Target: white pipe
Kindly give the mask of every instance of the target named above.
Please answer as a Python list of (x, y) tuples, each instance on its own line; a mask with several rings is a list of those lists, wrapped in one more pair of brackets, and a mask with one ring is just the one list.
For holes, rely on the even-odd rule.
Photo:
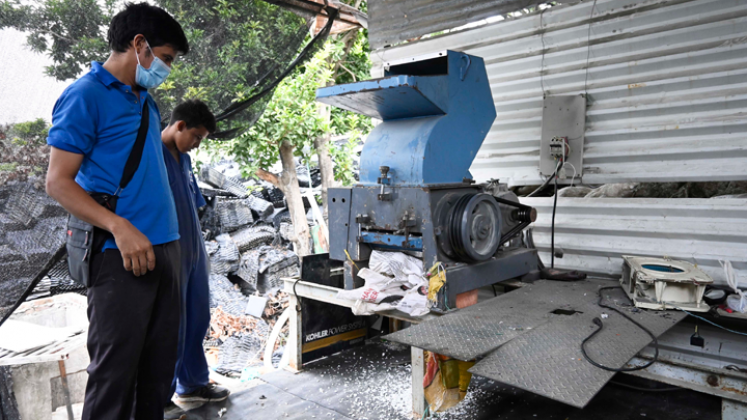
[[(267, 342), (264, 354), (264, 367), (275, 369), (272, 363), (272, 356), (275, 344), (283, 327), (290, 317), (291, 313), (296, 308), (288, 307), (280, 316), (272, 330)], [(289, 364), (289, 351), (285, 350), (281, 359), (281, 360), (277, 369), (281, 369)]]

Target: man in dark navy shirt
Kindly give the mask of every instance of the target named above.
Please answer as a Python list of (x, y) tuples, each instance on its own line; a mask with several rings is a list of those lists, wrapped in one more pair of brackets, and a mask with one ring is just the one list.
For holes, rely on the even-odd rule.
[[(91, 71), (69, 86), (59, 98), (54, 108), (48, 144), (52, 146), (47, 182), (47, 192), (76, 217), (110, 233), (112, 237), (92, 256), (88, 302), (89, 330), (87, 346), (91, 360), (82, 419), (87, 420), (162, 419), (164, 406), (169, 399), (176, 358), (180, 308), (179, 287), (180, 256), (178, 220), (165, 166), (160, 133), (161, 114), (147, 89), (156, 87), (165, 80), (177, 55), (188, 53), (188, 41), (179, 23), (164, 10), (146, 3), (128, 5), (112, 19), (108, 32), (108, 40), (112, 53), (105, 63), (92, 63)], [(117, 191), (125, 164), (135, 142), (145, 103), (149, 108), (149, 125), (139, 168), (125, 189)], [(92, 193), (120, 193), (115, 212), (109, 211), (88, 195)]]
[[(198, 100), (190, 100), (177, 105), (172, 112), (168, 127), (162, 131), (163, 153), (179, 221), (180, 246), (182, 252), (181, 265), (182, 305), (176, 373), (172, 387), (178, 395), (178, 401), (183, 403), (221, 401), (229, 396), (229, 390), (209, 383), (209, 371), (203, 347), (203, 341), (210, 323), (209, 292), (209, 262), (196, 209), (207, 205), (195, 181), (189, 152), (198, 148), (205, 138), (216, 130), (216, 120), (206, 104)], [(185, 413), (174, 404), (169, 404), (163, 418), (168, 420), (181, 418)]]

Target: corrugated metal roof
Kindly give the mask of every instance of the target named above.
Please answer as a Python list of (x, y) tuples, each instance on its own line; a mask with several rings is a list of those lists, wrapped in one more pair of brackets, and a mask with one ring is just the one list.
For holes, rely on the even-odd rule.
[[(742, 284), (747, 286), (747, 199), (691, 199), (559, 198), (556, 212), (555, 227), (555, 246), (564, 252), (563, 258), (555, 258), (556, 268), (574, 269), (605, 276), (620, 276), (622, 264), (621, 255), (635, 255), (657, 257), (668, 257), (696, 264), (719, 284), (726, 284), (723, 270), (719, 263), (719, 259), (731, 261)], [(538, 212), (538, 218), (534, 225), (533, 237), (543, 262), (549, 267), (550, 263), (552, 198), (521, 198), (522, 203), (535, 207)]]
[(372, 48), (380, 48), (386, 45), (393, 45), (406, 40), (448, 29), (451, 29), (487, 18), (514, 11), (544, 2), (545, 0), (371, 0), (368, 4), (368, 12), (370, 17), (369, 42)]
[(503, 22), (385, 50), (373, 51), (371, 57), (380, 68), (383, 62), (448, 49), (463, 51), (485, 58), (498, 116), (473, 165), (472, 172), (479, 181), (497, 178), (515, 185), (539, 184), (542, 180), (538, 171), (543, 89), (548, 94), (570, 94), (588, 92), (583, 182), (593, 184), (630, 181), (653, 182), (747, 180), (747, 2), (743, 0), (598, 0), (595, 6), (590, 0), (578, 5), (551, 8), (541, 14)]

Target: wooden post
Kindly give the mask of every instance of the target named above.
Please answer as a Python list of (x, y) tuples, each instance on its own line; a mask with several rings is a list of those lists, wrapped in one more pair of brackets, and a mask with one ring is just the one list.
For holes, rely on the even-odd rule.
[(415, 347), (411, 347), (412, 380), (413, 418), (417, 419), (421, 419), (425, 411), (425, 400), (423, 382), (425, 374), (425, 366), (424, 353), (422, 349)]
[(58, 363), (60, 373), (61, 383), (65, 400), (68, 417), (69, 420), (74, 420), (74, 416), (71, 399), (69, 387), (67, 379), (65, 364), (64, 360), (59, 360)]

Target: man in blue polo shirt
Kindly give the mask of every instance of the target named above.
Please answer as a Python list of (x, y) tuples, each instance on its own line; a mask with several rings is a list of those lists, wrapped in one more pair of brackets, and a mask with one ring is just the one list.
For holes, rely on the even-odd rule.
[[(87, 346), (91, 360), (82, 419), (87, 420), (162, 419), (164, 406), (170, 398), (170, 388), (176, 360), (180, 310), (179, 279), (180, 262), (179, 231), (174, 201), (165, 167), (160, 134), (161, 113), (146, 89), (154, 88), (164, 81), (177, 54), (188, 53), (188, 43), (181, 26), (164, 10), (146, 3), (130, 4), (113, 18), (108, 31), (108, 40), (112, 53), (104, 64), (93, 62), (91, 71), (69, 86), (59, 98), (54, 108), (48, 144), (52, 146), (47, 182), (47, 192), (72, 214), (111, 235), (92, 256), (88, 302), (89, 329)], [(115, 193), (136, 138), (145, 103), (149, 109), (149, 125), (139, 168), (126, 188), (120, 192), (115, 213), (98, 204), (88, 193)]]
[[(202, 235), (197, 209), (206, 205), (195, 179), (189, 152), (198, 148), (208, 135), (216, 131), (215, 117), (204, 102), (197, 100), (188, 100), (176, 106), (172, 111), (169, 125), (161, 133), (164, 158), (179, 220), (180, 244), (182, 252), (181, 276), (182, 280), (182, 308), (176, 373), (172, 387), (178, 395), (178, 402), (186, 403), (220, 401), (225, 400), (229, 394), (229, 390), (209, 382), (209, 370), (203, 347), (203, 342), (208, 330), (211, 318), (209, 303), (209, 260)], [(179, 419), (186, 413), (174, 403), (168, 405), (164, 416), (164, 420)]]

